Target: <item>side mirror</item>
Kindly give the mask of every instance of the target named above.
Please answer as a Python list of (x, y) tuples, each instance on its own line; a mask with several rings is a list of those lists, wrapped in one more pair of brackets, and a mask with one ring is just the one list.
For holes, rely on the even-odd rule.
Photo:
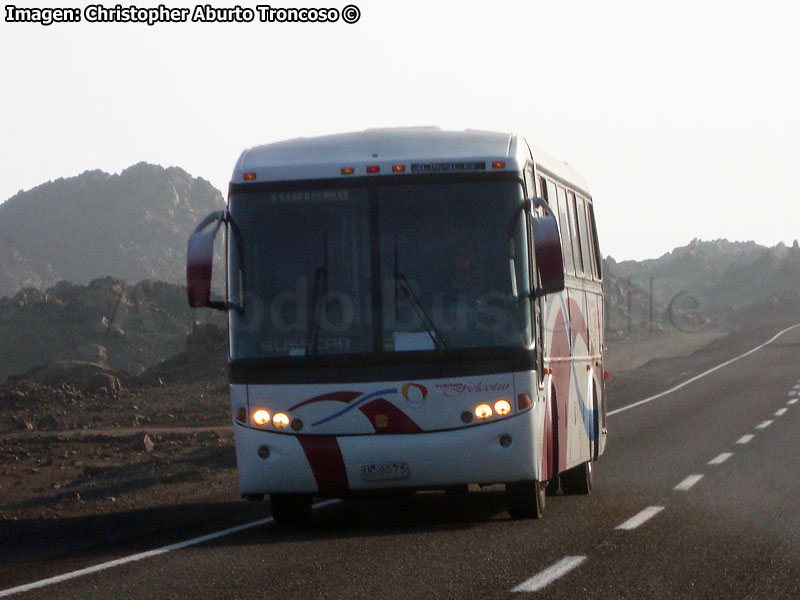
[[(214, 244), (214, 240), (222, 224), (227, 218), (227, 211), (218, 211), (208, 215), (198, 226), (189, 238), (187, 250), (187, 260), (186, 267), (188, 303), (192, 308), (207, 307), (223, 310), (227, 308), (226, 303), (211, 301), (210, 297)], [(216, 225), (211, 229), (204, 231), (212, 222)]]
[(562, 291), (565, 286), (563, 257), (558, 225), (554, 214), (548, 204), (542, 199), (537, 198), (534, 202), (536, 206), (542, 206), (546, 212), (545, 216), (532, 218), (532, 230), (535, 256), (539, 279), (539, 285), (535, 293), (537, 297)]

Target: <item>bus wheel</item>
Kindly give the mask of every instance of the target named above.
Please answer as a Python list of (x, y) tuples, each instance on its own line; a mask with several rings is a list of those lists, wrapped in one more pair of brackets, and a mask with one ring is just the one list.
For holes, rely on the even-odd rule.
[(507, 510), (513, 519), (537, 519), (542, 516), (545, 506), (545, 491), (546, 483), (533, 480), (526, 481), (506, 483), (506, 494)]
[(270, 500), (272, 515), (275, 521), (279, 526), (294, 527), (301, 526), (309, 522), (312, 512), (312, 496), (309, 494), (270, 494)]
[(560, 478), (562, 493), (569, 494), (580, 494), (585, 495), (591, 493), (593, 480), (592, 467), (592, 461), (590, 460), (561, 474)]
[[(593, 482), (593, 470), (592, 466), (593, 460), (593, 446), (590, 439), (589, 446), (589, 460), (561, 474), (560, 478), (561, 488), (565, 494), (582, 495), (586, 495), (591, 493)], [(595, 399), (593, 404), (595, 417), (597, 417), (597, 404)]]

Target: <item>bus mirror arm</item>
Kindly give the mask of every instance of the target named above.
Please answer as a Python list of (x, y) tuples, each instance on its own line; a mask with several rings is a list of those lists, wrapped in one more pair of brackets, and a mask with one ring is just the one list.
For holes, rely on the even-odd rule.
[[(227, 211), (223, 210), (212, 213), (202, 220), (190, 237), (187, 246), (187, 260), (186, 267), (188, 304), (193, 308), (206, 307), (219, 310), (227, 310), (232, 307), (226, 301), (214, 301), (210, 299), (214, 245), (215, 238), (222, 225), (231, 219)], [(213, 224), (213, 228), (206, 229)]]
[(558, 226), (555, 215), (548, 203), (543, 198), (536, 198), (532, 201), (533, 207), (540, 207), (545, 211), (545, 216), (534, 216), (531, 221), (535, 256), (538, 273), (539, 284), (534, 293), (535, 298), (562, 291), (565, 285), (563, 257)]

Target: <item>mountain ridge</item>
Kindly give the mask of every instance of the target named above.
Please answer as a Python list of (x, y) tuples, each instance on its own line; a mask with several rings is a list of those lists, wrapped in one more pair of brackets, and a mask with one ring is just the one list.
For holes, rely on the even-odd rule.
[(222, 195), (207, 180), (192, 176), (179, 167), (163, 167), (141, 161), (114, 175), (98, 170), (86, 171), (77, 176), (57, 179), (16, 194), (0, 205), (0, 297), (12, 295), (24, 287), (46, 288), (64, 280), (84, 285), (97, 278), (110, 275), (129, 280), (153, 279), (177, 283), (183, 279), (186, 241), (197, 222), (206, 214), (224, 206)]

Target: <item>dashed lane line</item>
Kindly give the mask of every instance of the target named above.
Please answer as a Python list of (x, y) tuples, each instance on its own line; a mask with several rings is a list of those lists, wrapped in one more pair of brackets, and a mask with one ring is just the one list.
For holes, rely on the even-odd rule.
[(723, 452), (713, 459), (707, 464), (712, 465), (718, 465), (723, 463), (731, 457), (734, 453), (727, 452)]
[(779, 417), (786, 413), (788, 409), (784, 407), (778, 410), (774, 413), (774, 416)]
[(746, 434), (741, 437), (736, 443), (739, 444), (746, 444), (750, 442), (754, 437), (754, 435), (752, 434)]
[(703, 474), (694, 474), (687, 477), (673, 488), (674, 490), (679, 491), (686, 491), (693, 487), (696, 484), (703, 478)]
[[(785, 333), (800, 326), (800, 322), (784, 329), (777, 333), (770, 339), (746, 352), (707, 370), (669, 389), (657, 394), (623, 407), (608, 412), (606, 416), (611, 416), (631, 409), (653, 401), (680, 389), (722, 368), (747, 356), (763, 348)], [(800, 389), (800, 383), (794, 387)]]
[(578, 567), (587, 560), (587, 556), (567, 556), (530, 578), (511, 589), (511, 592), (536, 592), (542, 589), (554, 581), (562, 577), (573, 570)]
[(651, 506), (641, 511), (636, 515), (614, 528), (617, 529), (629, 531), (637, 528), (656, 515), (665, 508), (662, 506)]
[[(273, 516), (247, 523), (155, 549), (99, 564), (86, 568), (0, 591), (0, 598), (52, 585), (119, 566), (168, 553), (174, 551), (201, 544), (209, 541), (257, 527), (270, 524), (274, 522)], [(339, 502), (339, 500), (327, 500), (314, 505), (315, 509)]]
[(799, 399), (795, 398), (788, 401), (787, 404), (792, 405), (794, 405), (798, 400)]
[(765, 429), (773, 423), (773, 421), (771, 420), (766, 420), (756, 426), (756, 429), (761, 429), (761, 430)]

